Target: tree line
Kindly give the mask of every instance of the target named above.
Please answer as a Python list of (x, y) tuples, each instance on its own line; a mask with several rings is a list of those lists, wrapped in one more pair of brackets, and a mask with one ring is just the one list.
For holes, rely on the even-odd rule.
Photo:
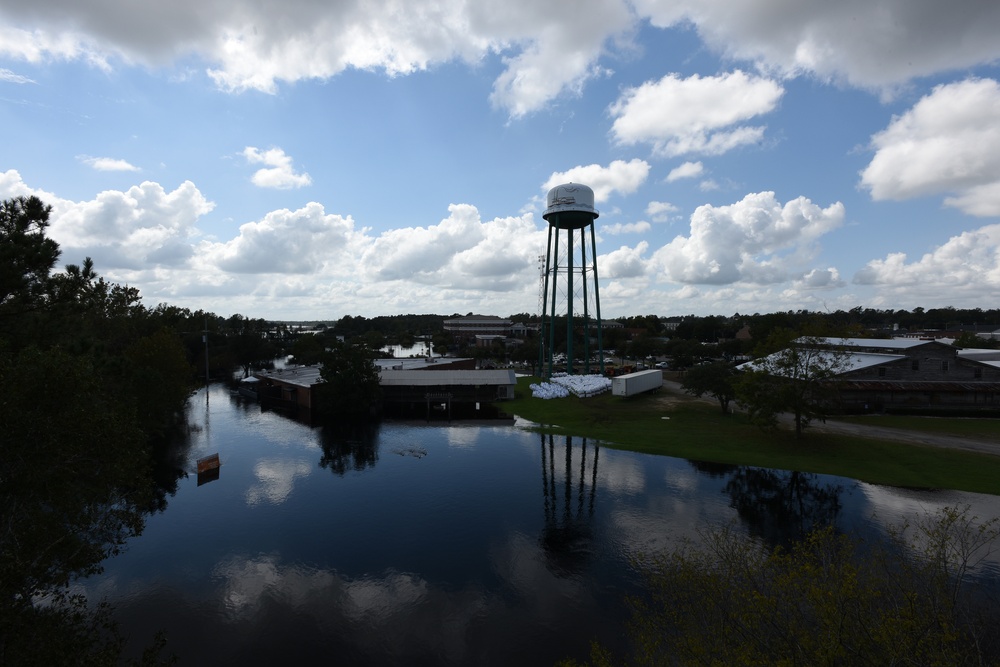
[[(145, 307), (136, 288), (110, 282), (99, 276), (90, 257), (57, 270), (62, 250), (47, 234), (51, 209), (36, 197), (21, 197), (0, 202), (0, 403), (0, 601), (0, 664), (117, 664), (123, 642), (105, 605), (94, 606), (69, 592), (72, 580), (98, 572), (102, 561), (143, 530), (146, 514), (162, 510), (184, 472), (182, 459), (167, 446), (182, 422), (187, 399), (197, 383), (274, 356), (275, 346), (263, 334), (270, 324), (238, 315), (227, 317), (168, 306)], [(144, 659), (158, 662), (156, 641)]]

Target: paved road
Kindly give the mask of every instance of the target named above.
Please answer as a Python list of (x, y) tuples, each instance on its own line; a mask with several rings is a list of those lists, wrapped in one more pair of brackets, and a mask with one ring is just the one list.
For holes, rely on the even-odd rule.
[[(838, 433), (925, 445), (958, 449), (1000, 456), (1000, 443), (992, 440), (958, 437), (879, 426), (875, 424), (859, 424), (829, 420), (825, 422), (812, 422), (808, 429), (820, 432)], [(668, 392), (686, 395), (679, 383), (665, 380), (663, 388)], [(793, 416), (783, 414), (781, 422), (791, 427), (793, 423)], [(702, 400), (718, 405), (716, 399), (704, 398)], [(878, 416), (871, 416), (872, 421), (877, 420)]]

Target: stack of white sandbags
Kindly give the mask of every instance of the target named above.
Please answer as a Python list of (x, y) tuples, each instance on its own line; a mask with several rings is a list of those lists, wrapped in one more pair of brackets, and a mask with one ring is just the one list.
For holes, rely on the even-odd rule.
[(542, 399), (563, 398), (569, 396), (569, 390), (565, 387), (561, 385), (549, 382), (544, 382), (539, 384), (531, 384), (530, 387), (533, 397)]
[(579, 397), (587, 397), (596, 395), (610, 390), (612, 385), (611, 379), (600, 375), (578, 375), (556, 374), (548, 382), (530, 385), (533, 397), (546, 399), (566, 397), (571, 393)]

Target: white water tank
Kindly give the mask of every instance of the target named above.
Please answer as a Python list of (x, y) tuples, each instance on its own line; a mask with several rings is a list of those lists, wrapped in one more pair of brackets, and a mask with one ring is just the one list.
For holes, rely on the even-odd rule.
[(542, 216), (549, 224), (562, 229), (578, 229), (589, 225), (600, 215), (594, 206), (594, 192), (590, 187), (581, 184), (569, 183), (552, 187), (547, 194), (547, 207)]

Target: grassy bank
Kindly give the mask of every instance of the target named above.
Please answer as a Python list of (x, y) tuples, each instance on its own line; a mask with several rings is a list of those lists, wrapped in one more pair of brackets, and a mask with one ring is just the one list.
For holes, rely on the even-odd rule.
[[(749, 465), (839, 475), (873, 483), (907, 487), (952, 489), (1000, 495), (1000, 457), (953, 450), (835, 434), (808, 432), (803, 440), (796, 440), (793, 432), (764, 433), (741, 417), (723, 415), (718, 407), (682, 396), (649, 394), (626, 398), (613, 396), (609, 393), (583, 399), (572, 397), (546, 400), (532, 398), (529, 386), (539, 378), (519, 378), (516, 399), (503, 405), (505, 410), (537, 424), (542, 430), (597, 439), (619, 449), (723, 463)], [(908, 425), (922, 421), (906, 417)]]

